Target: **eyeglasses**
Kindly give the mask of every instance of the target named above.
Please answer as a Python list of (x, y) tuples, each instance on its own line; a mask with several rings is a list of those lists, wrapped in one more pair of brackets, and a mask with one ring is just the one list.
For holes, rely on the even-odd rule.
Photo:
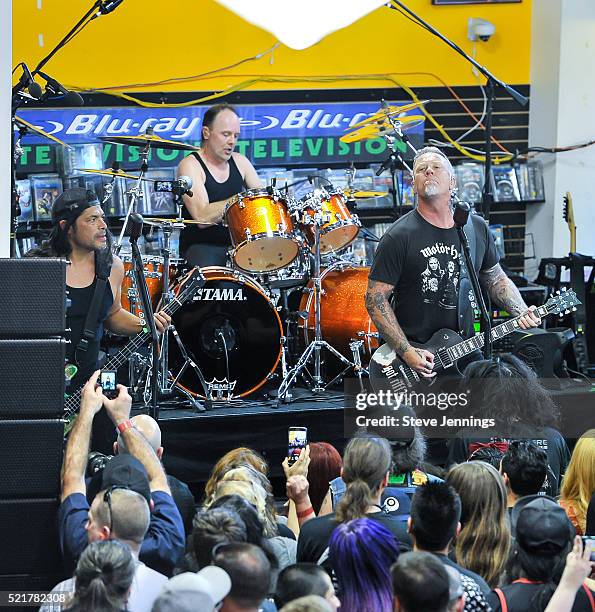
[(103, 498), (104, 503), (106, 503), (108, 507), (110, 520), (109, 526), (110, 530), (110, 535), (112, 534), (113, 528), (113, 511), (111, 503), (111, 497), (113, 492), (118, 489), (123, 490), (129, 490), (129, 488), (123, 485), (111, 485), (105, 492)]

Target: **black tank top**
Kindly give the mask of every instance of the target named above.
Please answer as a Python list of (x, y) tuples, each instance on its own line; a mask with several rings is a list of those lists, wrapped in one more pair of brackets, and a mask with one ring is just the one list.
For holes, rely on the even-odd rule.
[[(245, 184), (233, 157), (229, 161), (229, 177), (224, 183), (217, 182), (197, 152), (190, 154), (195, 157), (202, 167), (205, 173), (205, 186), (210, 202), (218, 202), (226, 199), (245, 190)], [(202, 229), (194, 225), (188, 225), (180, 234), (180, 253), (184, 253), (191, 244), (202, 243), (226, 245), (231, 245), (229, 230), (221, 225), (210, 226)], [(183, 207), (183, 218), (192, 219), (187, 207)]]
[(104, 329), (104, 322), (108, 315), (113, 304), (113, 295), (109, 281), (106, 285), (105, 292), (99, 310), (96, 326), (95, 339), (90, 343), (87, 352), (79, 352), (81, 356), (79, 364), (75, 363), (75, 350), (82, 336), (84, 326), (94, 293), (97, 280), (96, 277), (90, 286), (80, 288), (66, 287), (71, 304), (66, 313), (66, 322), (71, 331), (66, 333), (66, 337), (71, 343), (67, 344), (66, 353), (67, 361), (76, 365), (78, 369), (76, 374), (71, 382), (70, 389), (74, 390), (84, 384), (97, 367), (100, 343)]

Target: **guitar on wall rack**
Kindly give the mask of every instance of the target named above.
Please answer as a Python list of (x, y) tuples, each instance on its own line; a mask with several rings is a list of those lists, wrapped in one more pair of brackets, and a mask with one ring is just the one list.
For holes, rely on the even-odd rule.
[[(179, 292), (173, 300), (163, 308), (162, 312), (172, 315), (186, 302), (194, 296), (198, 289), (204, 285), (206, 280), (199, 268), (195, 268), (188, 273), (186, 278), (181, 281)], [(150, 329), (146, 328), (144, 330), (132, 337), (128, 343), (116, 354), (106, 362), (101, 371), (116, 370), (130, 359), (131, 355), (151, 339)], [(80, 405), (82, 388), (79, 388), (70, 395), (65, 401), (63, 418), (66, 422), (65, 429), (65, 434), (69, 431), (73, 423)]]
[[(425, 379), (405, 363), (388, 344), (384, 344), (373, 353), (369, 368), (370, 380), (373, 390), (378, 391), (386, 388), (387, 382), (394, 393), (404, 393), (421, 383), (431, 385), (435, 379)], [(434, 355), (434, 372), (439, 373), (445, 371), (461, 374), (456, 363), (484, 345), (484, 334), (478, 334), (464, 341), (459, 334), (449, 329), (441, 329), (434, 333), (428, 342), (423, 344), (411, 343), (413, 347), (426, 349)], [(551, 314), (568, 313), (580, 304), (574, 291), (564, 289), (557, 295), (553, 296), (543, 305), (537, 308), (535, 312), (541, 319)], [(519, 329), (519, 316), (492, 328), (491, 333), (492, 341), (498, 340)]]

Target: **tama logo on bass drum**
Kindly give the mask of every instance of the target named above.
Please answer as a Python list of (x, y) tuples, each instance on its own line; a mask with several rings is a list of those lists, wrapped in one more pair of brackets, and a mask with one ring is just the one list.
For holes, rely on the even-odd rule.
[(235, 289), (231, 288), (227, 289), (227, 288), (222, 289), (218, 288), (208, 288), (203, 287), (198, 290), (194, 299), (194, 300), (207, 301), (243, 301), (247, 299), (243, 294), (242, 288)]

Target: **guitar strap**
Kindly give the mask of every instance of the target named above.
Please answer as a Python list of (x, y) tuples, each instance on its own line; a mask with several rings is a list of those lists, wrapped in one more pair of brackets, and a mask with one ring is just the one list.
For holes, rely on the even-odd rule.
[(89, 344), (95, 338), (97, 323), (97, 319), (107, 283), (111, 272), (111, 264), (105, 255), (96, 252), (95, 263), (95, 269), (96, 283), (95, 288), (89, 309), (85, 320), (83, 332), (75, 351), (75, 362), (80, 365), (83, 354), (88, 350)]
[[(464, 255), (460, 251), (459, 256), (460, 279), (459, 284), (458, 303), (457, 310), (459, 329), (460, 334), (465, 338), (469, 337), (473, 332), (473, 314), (477, 303), (466, 265)], [(472, 220), (473, 214), (470, 214), (464, 229), (465, 234), (469, 243), (471, 259), (477, 271), (479, 265), (477, 258), (478, 253), (476, 232)]]

